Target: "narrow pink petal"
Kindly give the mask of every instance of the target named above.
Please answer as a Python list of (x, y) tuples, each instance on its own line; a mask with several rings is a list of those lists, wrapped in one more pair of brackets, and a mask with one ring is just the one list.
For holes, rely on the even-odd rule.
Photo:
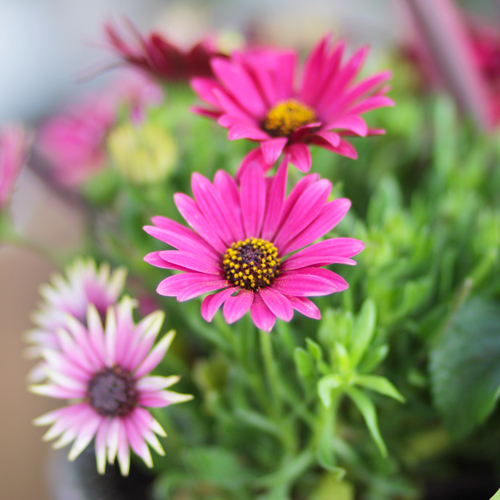
[(329, 123), (325, 128), (332, 129), (344, 129), (352, 132), (362, 137), (366, 136), (368, 132), (368, 128), (365, 121), (360, 117), (356, 115), (350, 114), (342, 117)]
[(294, 80), (297, 64), (297, 55), (296, 51), (289, 50), (291, 51), (283, 51), (277, 55), (277, 64), (274, 73), (274, 79), (276, 83), (276, 100), (287, 100), (295, 94), (294, 85)]
[(199, 106), (190, 106), (189, 111), (200, 116), (202, 116), (213, 119), (218, 119), (220, 115), (220, 111), (215, 111)]
[(36, 394), (48, 396), (56, 398), (64, 399), (68, 399), (83, 398), (86, 391), (81, 389), (71, 389), (63, 387), (53, 384), (45, 384), (43, 385), (34, 385), (30, 386), (29, 390)]
[(357, 159), (357, 152), (351, 144), (346, 141), (341, 139), (340, 144), (336, 147), (332, 146), (332, 145), (317, 134), (313, 134), (307, 138), (307, 142), (318, 145), (328, 150), (336, 153), (343, 156), (353, 159)]
[(220, 85), (213, 79), (209, 78), (197, 77), (190, 80), (190, 84), (195, 93), (204, 101), (212, 105), (217, 109), (219, 107), (219, 103), (217, 99), (214, 94), (214, 89), (219, 88), (220, 90)]
[(353, 265), (357, 262), (348, 259), (362, 251), (365, 247), (364, 243), (358, 240), (349, 238), (336, 238), (323, 241), (308, 247), (296, 253), (284, 261), (282, 267), (282, 271), (314, 266), (323, 266), (338, 263)]
[(332, 188), (330, 180), (323, 179), (308, 187), (297, 201), (295, 205), (290, 212), (289, 218), (284, 223), (275, 239), (275, 244), (279, 250), (280, 255), (283, 255), (282, 247), (295, 237), (314, 220), (326, 204)]
[(158, 365), (165, 355), (172, 340), (171, 335), (165, 335), (144, 360), (141, 364), (136, 371), (134, 375), (136, 379), (138, 379), (148, 374)]
[(118, 460), (120, 471), (123, 476), (127, 476), (129, 472), (130, 464), (130, 452), (126, 429), (123, 421), (121, 421), (119, 426), (118, 447)]
[(159, 252), (161, 260), (167, 263), (182, 267), (183, 270), (186, 269), (212, 275), (222, 275), (221, 265), (216, 265), (212, 259), (208, 258), (201, 254), (197, 254), (172, 250), (168, 251), (163, 251)]
[(239, 190), (235, 180), (224, 170), (219, 170), (215, 173), (214, 182), (215, 188), (217, 189), (222, 200), (225, 205), (227, 211), (232, 213), (235, 225), (232, 230), (237, 236), (238, 241), (245, 239), (245, 233), (243, 224)]
[(148, 467), (153, 467), (152, 458), (147, 445), (140, 433), (136, 427), (134, 421), (130, 418), (127, 417), (123, 419), (123, 423), (125, 428), (128, 441), (132, 449), (138, 456), (142, 458), (145, 463)]
[(228, 297), (225, 302), (223, 308), (223, 314), (224, 318), (229, 325), (241, 319), (250, 308), (254, 300), (254, 292), (245, 290), (240, 290), (236, 296), (232, 297)]
[(68, 458), (71, 461), (77, 458), (81, 453), (89, 444), (95, 435), (103, 418), (95, 413), (92, 417), (88, 418), (79, 433), (69, 453)]
[(207, 322), (211, 322), (222, 304), (224, 303), (226, 299), (232, 295), (236, 289), (233, 287), (231, 287), (204, 298), (202, 303), (201, 310), (201, 315)]
[(240, 181), (243, 173), (249, 165), (255, 162), (259, 163), (265, 172), (271, 169), (273, 165), (268, 165), (264, 159), (261, 148), (259, 147), (250, 151), (243, 159), (240, 165), (236, 174), (236, 180)]
[(308, 173), (311, 167), (312, 160), (310, 151), (306, 144), (300, 142), (289, 145), (286, 149), (286, 153), (290, 155), (290, 162), (299, 170), (304, 173)]
[(186, 271), (190, 270), (181, 266), (166, 262), (165, 260), (161, 258), (160, 254), (163, 252), (157, 251), (147, 254), (143, 259), (144, 261), (156, 267), (166, 269), (173, 270)]
[(286, 194), (286, 187), (288, 171), (288, 160), (286, 157), (279, 167), (276, 174), (273, 178), (266, 197), (266, 205), (263, 226), (262, 224), (261, 238), (268, 240), (272, 238), (276, 230), (282, 211)]
[(99, 359), (103, 366), (105, 362), (105, 341), (103, 325), (100, 317), (97, 310), (93, 304), (88, 306), (87, 315), (87, 326), (90, 337), (91, 343), (93, 347), (95, 352), (99, 358)]
[(316, 305), (310, 300), (304, 297), (292, 296), (286, 296), (295, 310), (307, 317), (318, 320), (321, 319), (321, 315), (320, 311)]
[(185, 289), (182, 293), (178, 295), (177, 300), (180, 302), (184, 302), (191, 299), (199, 296), (203, 294), (224, 288), (228, 286), (228, 281), (224, 279), (224, 280), (215, 281), (203, 283), (198, 283), (191, 285)]
[(117, 454), (118, 446), (120, 431), (120, 418), (111, 418), (108, 429), (107, 436), (108, 459), (109, 463), (113, 464)]
[(97, 467), (99, 473), (104, 475), (106, 463), (107, 439), (107, 433), (110, 421), (109, 417), (103, 418), (97, 432), (95, 444)]
[(282, 294), (278, 291), (270, 287), (266, 287), (268, 288), (263, 288), (258, 292), (264, 302), (268, 307), (272, 313), (282, 320), (287, 322), (291, 320), (293, 316), (293, 308), (288, 299)]
[(183, 193), (176, 193), (174, 196), (174, 201), (180, 213), (188, 223), (209, 245), (222, 254), (226, 253), (227, 247), (206, 219), (198, 206), (196, 202)]
[(317, 217), (297, 236), (280, 250), (285, 254), (292, 252), (310, 244), (330, 231), (341, 221), (350, 208), (351, 204), (350, 200), (344, 198), (340, 198), (330, 202), (325, 205)]
[[(182, 273), (167, 278), (161, 282), (157, 288), (157, 293), (165, 296), (176, 297), (180, 295), (189, 287), (196, 285), (204, 286), (204, 285), (212, 283), (218, 283), (221, 281), (218, 276), (194, 272), (192, 273)], [(222, 287), (225, 286), (226, 281), (224, 279)]]
[(256, 141), (269, 139), (269, 135), (261, 129), (254, 125), (240, 122), (232, 125), (228, 133), (228, 139), (232, 141), (233, 140), (237, 140), (243, 138)]
[[(237, 102), (236, 98), (223, 89), (219, 90), (215, 88), (214, 93), (219, 103), (219, 107), (224, 111), (219, 119), (223, 116), (251, 124), (256, 125), (258, 122), (254, 116), (242, 107), (241, 103)], [(226, 127), (227, 127), (230, 122), (226, 121), (218, 123)]]
[(159, 216), (154, 216), (151, 221), (158, 227), (145, 226), (144, 230), (154, 237), (179, 250), (194, 253), (202, 252), (214, 257), (218, 255), (214, 248), (209, 244), (199, 235), (194, 231), (182, 225), (177, 222), (167, 218)]
[(335, 292), (340, 292), (348, 288), (349, 286), (343, 278), (337, 274), (327, 269), (314, 267), (309, 268), (303, 268), (299, 270), (287, 271), (282, 274), (283, 277), (287, 277), (292, 276), (295, 278), (297, 275), (304, 276), (306, 275), (311, 277), (316, 276), (322, 279), (328, 280), (335, 288)]
[(284, 274), (275, 279), (273, 283), (273, 288), (288, 296), (297, 296), (301, 297), (308, 296), (317, 296), (328, 295), (337, 291), (337, 287), (331, 281), (321, 277), (310, 274), (299, 274), (295, 271), (292, 271), (288, 274)]
[(272, 330), (276, 321), (276, 316), (272, 313), (268, 307), (261, 298), (259, 294), (255, 294), (254, 301), (250, 309), (252, 319), (256, 327), (264, 331), (269, 332)]
[(359, 114), (367, 112), (382, 107), (391, 107), (395, 105), (394, 101), (388, 97), (384, 96), (373, 96), (365, 99), (359, 103), (354, 105), (346, 110), (349, 114)]
[(253, 115), (262, 119), (265, 112), (265, 105), (262, 98), (253, 81), (244, 68), (228, 60), (220, 58), (215, 58), (210, 61), (214, 72), (225, 87), (237, 100), (245, 108)]
[(225, 206), (218, 192), (211, 182), (199, 173), (195, 172), (192, 176), (192, 188), (195, 199), (205, 218), (216, 232), (227, 247), (231, 245), (237, 236), (233, 235), (232, 228), (235, 224), (233, 220), (232, 214), (225, 210)]
[(282, 152), (289, 138), (283, 137), (271, 139), (261, 142), (261, 148), (264, 159), (267, 164), (273, 166), (278, 159)]
[(325, 58), (327, 46), (332, 36), (328, 34), (323, 36), (310, 53), (306, 60), (303, 72), (300, 94), (301, 99), (304, 102), (309, 104), (314, 102), (318, 92), (318, 87), (321, 83), (320, 73), (323, 68), (323, 63)]
[(243, 224), (244, 224), (246, 236), (250, 238), (254, 237), (259, 238), (264, 215), (266, 195), (266, 186), (264, 173), (261, 167), (258, 163), (254, 162), (247, 167), (243, 173), (241, 178), (240, 197), (240, 201), (242, 209)]
[(289, 218), (290, 214), (296, 203), (309, 186), (318, 181), (320, 177), (318, 174), (309, 174), (300, 179), (291, 191), (283, 206), (281, 217), (277, 227), (277, 232)]

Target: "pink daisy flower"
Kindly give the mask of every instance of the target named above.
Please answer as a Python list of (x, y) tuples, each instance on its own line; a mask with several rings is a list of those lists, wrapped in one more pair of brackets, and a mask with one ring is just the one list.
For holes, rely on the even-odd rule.
[(178, 381), (179, 377), (149, 376), (151, 372), (163, 358), (176, 332), (170, 332), (151, 350), (163, 322), (163, 313), (159, 311), (151, 314), (135, 326), (132, 315), (133, 302), (127, 296), (114, 308), (109, 308), (104, 328), (98, 312), (94, 306), (88, 306), (87, 327), (68, 314), (65, 327), (58, 331), (61, 351), (44, 350), (43, 354), (47, 364), (48, 383), (31, 386), (30, 390), (34, 393), (73, 401), (70, 405), (49, 413), (35, 420), (36, 425), (53, 425), (44, 436), (45, 441), (58, 438), (53, 447), (59, 448), (73, 442), (68, 458), (73, 461), (88, 445), (94, 437), (98, 472), (104, 473), (106, 462), (113, 463), (117, 455), (122, 475), (128, 475), (130, 460), (130, 448), (143, 459), (147, 466), (153, 467), (148, 444), (160, 454), (165, 453), (154, 433), (165, 436), (165, 432), (145, 408), (160, 407), (189, 400), (193, 397), (164, 390)]
[(161, 103), (162, 95), (160, 88), (144, 75), (138, 72), (129, 72), (121, 76), (99, 94), (91, 96), (66, 112), (51, 118), (43, 124), (38, 136), (38, 146), (41, 152), (51, 162), (55, 179), (61, 184), (67, 186), (78, 186), (105, 167), (108, 161), (105, 144), (107, 136), (117, 120), (120, 109), (124, 104), (128, 106), (133, 120), (141, 120), (146, 106)]
[(349, 286), (344, 279), (322, 266), (337, 263), (355, 265), (350, 258), (364, 249), (364, 243), (348, 238), (334, 238), (311, 244), (332, 229), (345, 215), (351, 204), (347, 199), (328, 200), (332, 187), (330, 181), (313, 174), (303, 177), (286, 198), (287, 164), (283, 162), (275, 177), (265, 178), (262, 167), (254, 161), (244, 170), (239, 187), (230, 175), (221, 170), (216, 173), (214, 183), (197, 173), (192, 175), (192, 188), (195, 200), (179, 192), (174, 197), (177, 208), (192, 229), (164, 217), (153, 217), (154, 226), (145, 226), (145, 231), (176, 249), (149, 253), (144, 260), (157, 267), (181, 271), (181, 273), (167, 278), (159, 284), (157, 291), (160, 295), (177, 297), (180, 302), (188, 300), (209, 292), (221, 290), (204, 298), (201, 308), (202, 317), (209, 323), (223, 304), (223, 317), (230, 324), (238, 320), (249, 310), (256, 327), (266, 331), (271, 331), (277, 317), (285, 321), (292, 319), (294, 309), (311, 318), (320, 319), (320, 311), (306, 296), (321, 296), (344, 290)]
[(27, 149), (27, 139), (25, 131), (22, 126), (18, 125), (4, 126), (0, 131), (0, 209), (4, 206), (10, 197), (14, 185), (21, 169), (26, 159)]
[(109, 23), (105, 25), (106, 38), (113, 51), (128, 63), (147, 72), (153, 76), (168, 81), (186, 81), (194, 76), (213, 77), (210, 60), (214, 56), (224, 57), (224, 55), (218, 52), (213, 42), (208, 38), (200, 41), (188, 50), (184, 50), (169, 41), (160, 33), (152, 32), (146, 38), (135, 28), (131, 22), (127, 20), (128, 28), (132, 35), (128, 40), (120, 33), (116, 27)]
[[(103, 319), (109, 306), (115, 306), (123, 291), (126, 277), (126, 271), (123, 267), (111, 272), (108, 264), (103, 264), (97, 268), (95, 261), (91, 259), (78, 259), (68, 267), (65, 276), (58, 274), (53, 276), (51, 285), (43, 285), (40, 290), (44, 302), (39, 309), (33, 316), (33, 320), (37, 328), (26, 333), (26, 341), (32, 345), (27, 351), (27, 355), (32, 358), (39, 358), (44, 348), (55, 349), (60, 349), (60, 344), (57, 330), (66, 324), (68, 314), (84, 323), (86, 319), (88, 306), (92, 304)], [(30, 375), (32, 381), (38, 381), (45, 378), (44, 362), (35, 366)]]
[(297, 59), (297, 53), (291, 50), (255, 49), (242, 53), (233, 53), (231, 60), (214, 58), (211, 62), (216, 79), (196, 78), (191, 81), (192, 86), (202, 100), (210, 104), (210, 108), (194, 107), (193, 111), (218, 120), (219, 125), (229, 129), (228, 138), (232, 140), (244, 138), (260, 143), (260, 148), (253, 150), (239, 168), (243, 168), (251, 161), (262, 161), (266, 169), (270, 169), (283, 151), (288, 154), (291, 162), (301, 171), (308, 172), (311, 166), (311, 156), (307, 145), (314, 144), (353, 159), (357, 157), (354, 147), (341, 137), (349, 135), (363, 136), (385, 132), (381, 130), (370, 130), (360, 115), (365, 112), (381, 107), (394, 105), (393, 101), (384, 95), (390, 89), (383, 85), (392, 75), (388, 71), (380, 73), (354, 84), (355, 79), (363, 65), (368, 50), (365, 46), (344, 63), (342, 62), (345, 44), (339, 41), (331, 51), (329, 47), (330, 36), (325, 36), (312, 51), (306, 62), (299, 87), (295, 88)]

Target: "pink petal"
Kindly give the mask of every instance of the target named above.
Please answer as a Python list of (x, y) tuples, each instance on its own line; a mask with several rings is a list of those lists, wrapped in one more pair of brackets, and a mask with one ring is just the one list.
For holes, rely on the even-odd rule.
[(244, 228), (242, 218), (242, 213), (240, 201), (240, 195), (238, 187), (234, 179), (228, 173), (223, 170), (218, 170), (215, 175), (214, 180), (215, 187), (218, 191), (221, 198), (226, 207), (226, 211), (232, 213), (235, 225), (233, 229), (237, 236), (238, 241), (245, 239)]
[(220, 265), (216, 265), (213, 260), (202, 255), (185, 252), (172, 250), (168, 251), (160, 251), (160, 257), (164, 262), (178, 266), (182, 268), (182, 270), (190, 270), (202, 273), (216, 275), (221, 275), (222, 271)]
[(308, 299), (304, 297), (291, 296), (287, 296), (293, 308), (305, 316), (317, 320), (321, 319), (321, 314), (318, 308), (313, 302)]
[(261, 142), (261, 148), (264, 159), (267, 164), (272, 166), (277, 161), (283, 150), (289, 138), (283, 137), (267, 140)]
[(253, 115), (263, 119), (265, 112), (265, 105), (260, 94), (256, 88), (254, 83), (246, 71), (240, 66), (228, 60), (220, 58), (213, 58), (211, 61), (212, 68), (217, 77), (242, 106), (248, 110)]
[(174, 196), (175, 203), (180, 213), (188, 223), (209, 245), (222, 254), (225, 254), (227, 247), (205, 218), (196, 202), (183, 193), (176, 193)]
[(297, 167), (299, 171), (306, 173), (310, 171), (311, 165), (312, 160), (310, 151), (306, 144), (300, 142), (292, 144), (286, 148), (286, 152), (290, 155), (290, 162)]
[(220, 89), (220, 85), (213, 79), (207, 78), (197, 77), (190, 80), (190, 84), (194, 91), (204, 101), (210, 104), (215, 108), (219, 108), (219, 103), (213, 92), (216, 87)]
[(341, 139), (340, 144), (336, 147), (334, 147), (320, 136), (318, 138), (318, 134), (315, 134), (308, 137), (308, 142), (314, 144), (318, 145), (328, 150), (336, 153), (343, 156), (353, 159), (357, 159), (357, 155), (356, 151), (352, 145), (346, 141)]
[[(186, 291), (192, 287), (197, 287), (201, 290), (207, 288), (207, 291), (211, 291), (222, 288), (228, 285), (228, 282), (214, 275), (198, 273), (184, 273), (172, 276), (165, 279), (158, 285), (157, 292), (161, 295), (173, 297), (177, 297), (183, 295)], [(203, 290), (199, 294), (205, 293)]]
[(363, 100), (359, 103), (354, 105), (346, 110), (350, 114), (359, 114), (367, 112), (382, 107), (391, 107), (395, 105), (393, 100), (388, 97), (384, 96), (373, 96)]
[(203, 299), (201, 310), (201, 314), (205, 321), (210, 322), (212, 321), (216, 313), (220, 307), (225, 301), (229, 297), (233, 294), (236, 289), (233, 287), (231, 287), (211, 295), (209, 295)]
[(288, 274), (283, 274), (274, 280), (273, 284), (273, 288), (288, 296), (317, 296), (328, 295), (337, 291), (337, 287), (329, 280), (322, 277), (310, 274), (300, 274), (296, 271), (292, 271)]
[(142, 436), (136, 427), (134, 421), (130, 418), (124, 418), (123, 421), (125, 428), (128, 441), (134, 452), (140, 457), (141, 457), (148, 467), (153, 467), (152, 459), (147, 445)]
[(160, 362), (164, 357), (169, 346), (172, 341), (172, 334), (166, 334), (160, 341), (153, 349), (144, 360), (137, 369), (134, 375), (136, 379), (138, 379), (150, 373)]
[(144, 229), (147, 233), (156, 238), (179, 250), (194, 253), (202, 252), (212, 256), (212, 258), (217, 258), (218, 254), (211, 245), (206, 242), (203, 238), (194, 231), (170, 219), (159, 216), (154, 216), (151, 221), (158, 227), (149, 226), (145, 226)]
[(250, 309), (252, 319), (256, 327), (264, 331), (269, 332), (272, 330), (276, 321), (276, 317), (269, 309), (262, 299), (259, 294), (255, 294), (254, 301)]
[(201, 107), (202, 106), (191, 106), (189, 109), (192, 113), (209, 118), (214, 119), (218, 119), (220, 115), (220, 111), (213, 111), (209, 109)]
[(330, 145), (335, 148), (339, 146), (341, 140), (340, 136), (336, 133), (331, 131), (326, 130), (323, 130), (316, 132), (312, 135), (317, 136), (318, 136), (323, 139)]
[(242, 216), (247, 238), (259, 237), (265, 210), (266, 188), (264, 173), (262, 169), (258, 163), (252, 163), (244, 171), (241, 178), (240, 197), (240, 201), (242, 209)]
[(266, 197), (266, 205), (263, 226), (262, 225), (261, 238), (269, 241), (273, 236), (276, 230), (282, 211), (286, 194), (286, 187), (288, 171), (288, 160), (286, 157), (278, 168), (276, 175), (273, 179), (269, 190)]
[(300, 96), (302, 101), (308, 104), (310, 104), (314, 102), (318, 92), (318, 88), (321, 82), (320, 74), (324, 67), (323, 63), (326, 56), (326, 52), (327, 46), (332, 36), (328, 34), (323, 36), (310, 53), (306, 60), (303, 72), (301, 88), (300, 89)]
[(157, 251), (147, 254), (143, 259), (144, 261), (156, 267), (173, 270), (188, 271), (188, 269), (174, 264), (168, 263), (160, 257), (161, 251)]
[(225, 206), (218, 192), (209, 180), (200, 174), (196, 172), (192, 174), (192, 188), (195, 199), (198, 205), (206, 219), (228, 248), (237, 236), (232, 234), (231, 228), (235, 225), (232, 214), (225, 210)]
[(243, 159), (240, 165), (236, 174), (236, 180), (240, 181), (242, 174), (251, 163), (255, 162), (259, 163), (265, 172), (271, 169), (273, 165), (268, 165), (265, 161), (260, 147), (250, 151)]
[(229, 325), (241, 319), (250, 308), (253, 303), (254, 299), (254, 292), (245, 290), (240, 290), (236, 296), (232, 297), (228, 297), (225, 302), (223, 308), (223, 314), (224, 318)]
[(366, 136), (368, 132), (368, 128), (364, 120), (358, 116), (350, 114), (342, 117), (328, 124), (325, 128), (332, 129), (344, 129), (352, 132), (362, 137)]
[(293, 308), (288, 299), (282, 294), (273, 288), (267, 287), (268, 288), (263, 288), (258, 292), (264, 302), (268, 307), (272, 313), (282, 320), (287, 322), (291, 320), (293, 316)]
[(130, 462), (130, 451), (127, 436), (126, 430), (123, 422), (121, 422), (119, 427), (118, 446), (118, 460), (120, 468), (120, 471), (123, 476), (127, 476), (129, 472)]
[(282, 266), (282, 271), (314, 266), (323, 266), (338, 263), (353, 265), (357, 262), (347, 259), (362, 251), (365, 247), (364, 243), (358, 240), (349, 238), (336, 238), (323, 241), (310, 246), (298, 252), (285, 260)]
[(288, 276), (304, 275), (311, 276), (316, 276), (323, 279), (330, 281), (335, 288), (335, 292), (340, 292), (348, 288), (348, 284), (342, 277), (335, 273), (327, 269), (321, 268), (312, 267), (310, 268), (305, 268), (298, 270), (291, 271), (287, 271), (282, 274), (283, 277)]
[(243, 138), (256, 141), (265, 140), (269, 140), (269, 135), (261, 129), (254, 125), (249, 124), (240, 122), (233, 125), (231, 127), (228, 134), (228, 139), (232, 141), (233, 140), (237, 140)]
[(310, 224), (317, 216), (321, 211), (325, 205), (332, 189), (331, 182), (326, 179), (322, 179), (307, 188), (291, 210), (289, 217), (284, 223), (274, 241), (281, 255), (283, 255), (281, 247), (284, 246)]
[[(234, 99), (234, 97), (230, 95), (224, 90), (219, 90), (215, 89), (214, 93), (219, 103), (219, 108), (223, 108), (224, 112), (219, 118), (219, 121), (224, 116), (226, 121), (231, 118), (250, 124), (257, 125), (258, 121)], [(219, 122), (221, 125), (226, 127), (235, 122), (224, 121), (226, 122)]]
[(297, 53), (294, 51), (283, 51), (278, 54), (276, 60), (277, 64), (274, 73), (274, 77), (276, 84), (276, 97), (278, 101), (288, 99), (294, 95), (294, 77), (296, 72), (297, 60)]
[(348, 211), (351, 205), (350, 199), (340, 198), (330, 202), (325, 205), (317, 217), (295, 238), (283, 247), (281, 251), (285, 254), (292, 252), (308, 245), (333, 229), (343, 218)]

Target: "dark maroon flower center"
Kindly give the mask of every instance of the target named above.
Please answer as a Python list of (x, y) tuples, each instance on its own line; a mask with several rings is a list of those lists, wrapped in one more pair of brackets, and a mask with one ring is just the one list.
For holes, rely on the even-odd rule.
[(263, 127), (271, 136), (278, 137), (288, 137), (299, 128), (317, 121), (315, 111), (308, 106), (294, 99), (290, 99), (285, 101), (280, 102), (270, 109), (263, 123)]
[(223, 265), (226, 279), (234, 285), (250, 290), (256, 291), (264, 287), (270, 286), (275, 277), (279, 274), (280, 261), (277, 248), (271, 243), (265, 240), (257, 238), (247, 238), (246, 240), (233, 243), (224, 256)]
[(114, 366), (97, 373), (93, 376), (88, 385), (88, 396), (90, 404), (100, 415), (107, 416), (122, 417), (128, 415), (137, 404), (138, 395), (132, 375), (127, 371), (118, 366)]

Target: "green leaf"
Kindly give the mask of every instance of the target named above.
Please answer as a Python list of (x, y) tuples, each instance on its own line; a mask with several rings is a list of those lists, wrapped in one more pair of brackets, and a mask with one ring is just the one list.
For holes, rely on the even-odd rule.
[(320, 397), (325, 407), (329, 408), (331, 404), (331, 394), (332, 390), (337, 389), (343, 385), (344, 381), (339, 375), (331, 374), (321, 378), (317, 385), (319, 397)]
[(314, 380), (316, 377), (316, 371), (314, 361), (311, 355), (306, 351), (303, 348), (297, 347), (294, 352), (294, 359), (296, 367), (298, 373), (303, 379), (307, 381)]
[(323, 360), (323, 353), (321, 347), (315, 342), (309, 338), (306, 338), (306, 342), (308, 349), (310, 353), (318, 363)]
[(370, 299), (367, 299), (364, 303), (357, 319), (353, 332), (351, 343), (350, 355), (352, 367), (355, 368), (365, 353), (371, 341), (375, 330), (376, 316), (376, 311), (374, 302)]
[(206, 482), (220, 487), (232, 489), (238, 488), (248, 481), (250, 476), (246, 468), (242, 466), (237, 455), (228, 450), (217, 447), (194, 447), (184, 450), (182, 456), (183, 460), (186, 464), (193, 472), (198, 481)]
[(379, 431), (377, 417), (374, 405), (368, 397), (356, 388), (347, 385), (344, 390), (347, 395), (348, 395), (358, 408), (364, 417), (366, 424), (371, 435), (377, 445), (382, 456), (387, 456), (387, 449)]
[(333, 459), (333, 454), (323, 445), (324, 441), (319, 447), (316, 454), (316, 457), (320, 466), (331, 473), (333, 478), (337, 481), (339, 481), (346, 475), (346, 470), (340, 467), (337, 467)]
[(386, 343), (379, 346), (372, 348), (368, 351), (361, 364), (358, 371), (362, 373), (367, 373), (371, 372), (377, 368), (382, 362), (386, 357), (389, 351), (389, 347)]
[(349, 354), (346, 349), (341, 343), (335, 342), (334, 346), (334, 350), (335, 356), (337, 360), (340, 372), (345, 373), (349, 372), (351, 367), (351, 362)]
[(447, 329), (439, 338), (431, 352), (430, 361), (431, 382), (434, 401), (451, 433), (459, 439), (472, 431), (477, 425), (482, 424), (493, 410), (499, 395), (500, 383), (500, 304), (491, 300), (475, 297), (460, 307)]
[(356, 383), (374, 391), (375, 391), (404, 403), (405, 399), (393, 385), (393, 384), (383, 377), (371, 375), (360, 375), (355, 378)]
[(500, 490), (498, 490), (495, 494), (490, 500), (500, 500)]
[(345, 481), (339, 481), (339, 480), (336, 474), (329, 473), (322, 477), (317, 487), (313, 491), (308, 500), (354, 500), (354, 488), (352, 484)]

